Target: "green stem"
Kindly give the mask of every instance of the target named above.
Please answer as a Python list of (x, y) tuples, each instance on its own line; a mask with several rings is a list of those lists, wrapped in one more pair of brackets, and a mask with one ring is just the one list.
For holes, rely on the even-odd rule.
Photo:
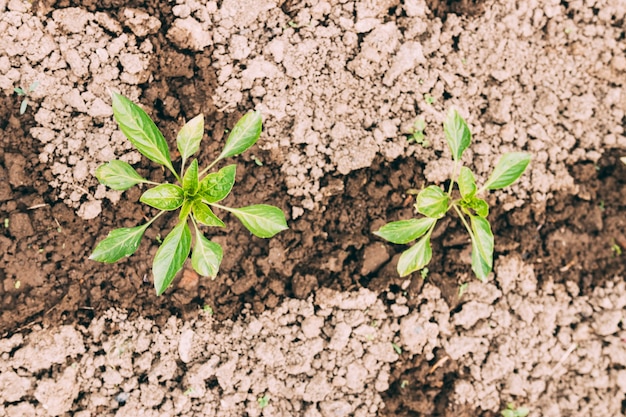
[(456, 204), (453, 206), (455, 210), (459, 216), (466, 229), (470, 235), (471, 239), (474, 240), (474, 235), (462, 212)]
[(215, 160), (203, 170), (199, 173), (199, 180), (201, 180), (202, 176), (203, 176), (222, 159), (220, 158), (219, 158)]
[(214, 206), (226, 211), (230, 212), (234, 211), (231, 208), (224, 206), (221, 205), (216, 203), (208, 203), (209, 205)]
[(451, 197), (451, 195), (456, 176), (457, 175), (458, 161), (457, 162), (455, 159), (452, 173), (449, 187), (448, 192), (448, 197)]
[(162, 210), (154, 217), (149, 221), (146, 224), (147, 228), (148, 227), (157, 219), (163, 214), (166, 212), (163, 210)]

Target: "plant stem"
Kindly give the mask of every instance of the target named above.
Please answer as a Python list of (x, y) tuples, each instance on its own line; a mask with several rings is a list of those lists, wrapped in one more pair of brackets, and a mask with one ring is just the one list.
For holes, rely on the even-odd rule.
[(454, 183), (455, 183), (455, 179), (457, 174), (458, 162), (459, 161), (455, 160), (454, 163), (453, 169), (450, 181), (450, 183), (448, 191), (448, 197), (451, 197), (451, 195)]
[(461, 219), (466, 229), (470, 235), (471, 239), (474, 240), (474, 235), (462, 212), (455, 203), (453, 206), (455, 210)]
[(215, 160), (199, 173), (199, 180), (201, 181), (203, 175), (205, 175), (214, 165), (222, 159), (219, 158)]
[(226, 211), (230, 212), (234, 211), (230, 208), (225, 206), (223, 206), (217, 203), (208, 203), (211, 205), (217, 207)]
[(166, 212), (163, 210), (162, 210), (154, 217), (149, 221), (146, 224), (146, 226), (149, 226), (157, 219), (163, 214)]

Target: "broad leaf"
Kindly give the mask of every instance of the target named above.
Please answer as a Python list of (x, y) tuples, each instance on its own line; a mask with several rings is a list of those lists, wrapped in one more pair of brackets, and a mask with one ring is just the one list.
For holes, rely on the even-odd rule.
[(155, 255), (153, 262), (154, 285), (156, 290), (157, 295), (161, 295), (170, 285), (177, 273), (182, 269), (183, 265), (189, 254), (191, 246), (191, 234), (186, 221), (178, 224), (166, 237)]
[(245, 227), (254, 235), (261, 238), (269, 238), (282, 231), (288, 229), (284, 214), (279, 208), (269, 205), (260, 204), (239, 208), (223, 208), (229, 211), (238, 218)]
[(472, 244), (472, 252), (471, 256), (472, 262), (472, 269), (476, 275), (480, 280), (485, 281), (493, 266), (493, 261), (494, 239), (489, 223), (485, 218), (473, 216), (470, 216), (471, 224), (471, 228), (473, 233)]
[(198, 200), (194, 200), (192, 204), (192, 210), (194, 218), (200, 223), (209, 226), (224, 227), (225, 225), (212, 211), (207, 205), (202, 202)]
[(147, 180), (142, 177), (126, 162), (118, 160), (114, 160), (101, 165), (96, 169), (95, 174), (100, 183), (107, 186), (112, 189), (123, 191), (137, 184), (147, 182)]
[(379, 230), (372, 233), (390, 242), (398, 244), (404, 244), (414, 240), (422, 236), (435, 224), (437, 220), (432, 218), (426, 218), (403, 220), (389, 223), (380, 228)]
[(213, 278), (217, 275), (223, 256), (223, 251), (220, 245), (207, 239), (197, 228), (196, 230), (196, 240), (191, 259), (193, 268), (199, 275)]
[(508, 153), (502, 156), (496, 166), (483, 188), (493, 190), (504, 188), (512, 184), (523, 174), (529, 163), (531, 158), (530, 154), (521, 152), (515, 152), (513, 153)]
[(463, 199), (472, 198), (476, 193), (477, 189), (474, 176), (472, 172), (469, 168), (465, 167), (461, 167), (460, 172), (458, 179), (458, 184), (460, 193)]
[(232, 164), (220, 169), (218, 172), (209, 174), (200, 182), (200, 187), (198, 193), (205, 202), (210, 203), (215, 203), (221, 201), (230, 193), (235, 181), (236, 169), (236, 165)]
[(471, 140), (471, 133), (465, 121), (455, 109), (450, 109), (444, 122), (444, 133), (454, 160), (456, 161), (460, 160), (465, 149), (469, 147)]
[(417, 197), (415, 206), (418, 212), (428, 217), (435, 218), (440, 218), (444, 216), (448, 209), (449, 197), (439, 186), (432, 185), (420, 191)]
[(182, 188), (173, 184), (161, 184), (144, 192), (140, 199), (141, 202), (155, 208), (162, 210), (174, 210), (178, 208), (183, 204), (184, 198), (184, 193)]
[(486, 218), (489, 213), (489, 207), (488, 203), (484, 200), (474, 196), (465, 200), (460, 200), (459, 204), (463, 209), (466, 214), (471, 215), (475, 214), (481, 217)]
[(228, 137), (224, 148), (221, 154), (219, 155), (218, 160), (232, 156), (239, 155), (256, 143), (260, 136), (262, 127), (262, 121), (260, 111), (254, 111), (246, 114), (239, 120), (233, 128)]
[(125, 97), (117, 93), (113, 93), (112, 98), (114, 117), (121, 130), (132, 144), (145, 156), (149, 159), (164, 166), (173, 171), (168, 146), (162, 134), (154, 123), (145, 112), (145, 111)]
[(107, 237), (100, 242), (98, 244), (88, 259), (106, 263), (113, 263), (123, 258), (131, 255), (138, 249), (142, 237), (149, 224), (128, 228), (120, 228), (110, 231)]
[(197, 152), (204, 133), (204, 116), (201, 114), (186, 122), (177, 135), (177, 147), (183, 160), (186, 160)]
[(183, 185), (183, 190), (187, 196), (194, 196), (197, 192), (199, 188), (198, 173), (198, 162), (195, 158), (187, 169), (185, 173), (182, 181)]
[(430, 233), (421, 238), (417, 243), (407, 250), (402, 253), (398, 261), (397, 270), (400, 276), (403, 277), (423, 268), (429, 263), (432, 257), (432, 249), (430, 243)]

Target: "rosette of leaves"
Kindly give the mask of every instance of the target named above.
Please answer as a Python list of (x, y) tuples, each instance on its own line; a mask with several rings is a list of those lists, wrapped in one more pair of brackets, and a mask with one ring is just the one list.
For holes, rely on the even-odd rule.
[[(517, 152), (504, 154), (485, 183), (478, 189), (473, 172), (461, 164), (462, 153), (471, 145), (471, 133), (465, 121), (456, 110), (450, 109), (444, 122), (444, 132), (454, 163), (449, 186), (447, 191), (436, 185), (431, 185), (420, 191), (416, 199), (415, 210), (424, 217), (397, 221), (386, 224), (373, 234), (393, 243), (404, 244), (417, 240), (415, 244), (401, 254), (397, 267), (398, 273), (403, 277), (423, 268), (429, 263), (432, 257), (431, 235), (439, 219), (443, 218), (450, 210), (455, 210), (469, 234), (472, 246), (471, 260), (473, 271), (480, 280), (485, 281), (493, 266), (494, 237), (488, 220), (489, 204), (479, 196), (487, 190), (497, 190), (513, 184), (523, 173), (529, 164), (531, 157), (529, 153)], [(453, 193), (455, 183), (458, 185), (458, 195)]]
[(219, 203), (230, 194), (235, 181), (236, 164), (227, 165), (215, 172), (208, 173), (216, 164), (226, 158), (241, 154), (257, 142), (260, 136), (262, 125), (260, 112), (251, 112), (243, 116), (232, 129), (221, 152), (216, 159), (203, 170), (199, 169), (198, 160), (194, 159), (187, 165), (188, 160), (198, 152), (204, 132), (204, 115), (199, 115), (188, 121), (180, 130), (176, 139), (177, 147), (182, 159), (180, 173), (175, 170), (166, 140), (150, 117), (138, 106), (122, 95), (113, 92), (112, 98), (114, 117), (120, 128), (127, 138), (145, 157), (169, 170), (176, 180), (176, 184), (168, 183), (158, 184), (142, 177), (126, 162), (115, 159), (96, 168), (96, 176), (99, 182), (115, 190), (126, 190), (138, 184), (155, 185), (142, 194), (140, 201), (161, 211), (144, 225), (112, 230), (105, 239), (99, 242), (89, 259), (107, 263), (113, 263), (134, 253), (138, 248), (144, 232), (155, 220), (166, 212), (179, 210), (178, 223), (163, 240), (155, 255), (152, 268), (156, 292), (159, 296), (168, 288), (190, 254), (193, 269), (202, 276), (216, 277), (223, 255), (223, 250), (219, 244), (208, 239), (201, 230), (202, 226), (225, 227), (224, 222), (213, 212), (215, 208), (232, 213), (252, 234), (261, 238), (269, 238), (287, 228), (285, 217), (280, 209), (270, 205), (260, 204), (237, 208), (225, 206)]

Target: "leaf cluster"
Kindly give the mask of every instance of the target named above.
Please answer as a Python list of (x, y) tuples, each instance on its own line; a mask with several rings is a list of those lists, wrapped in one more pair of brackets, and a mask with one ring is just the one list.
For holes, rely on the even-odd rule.
[[(145, 157), (169, 170), (176, 179), (176, 183), (155, 183), (144, 178), (129, 164), (120, 160), (113, 160), (98, 167), (95, 172), (99, 182), (115, 190), (126, 190), (138, 184), (156, 185), (146, 190), (141, 196), (140, 201), (158, 210), (158, 214), (146, 223), (135, 227), (114, 229), (95, 248), (89, 259), (107, 263), (112, 263), (131, 255), (137, 250), (146, 229), (165, 212), (179, 210), (178, 223), (163, 240), (155, 255), (152, 268), (156, 292), (159, 296), (168, 288), (190, 254), (193, 269), (202, 276), (216, 277), (223, 255), (223, 250), (219, 244), (208, 239), (201, 230), (201, 226), (225, 227), (224, 223), (212, 210), (216, 208), (232, 213), (253, 235), (263, 238), (269, 238), (288, 227), (283, 212), (277, 207), (261, 204), (237, 208), (227, 207), (219, 203), (229, 195), (235, 182), (236, 164), (228, 165), (212, 173), (208, 173), (210, 169), (223, 159), (241, 154), (257, 142), (263, 127), (259, 111), (246, 114), (237, 123), (230, 133), (222, 151), (216, 159), (203, 170), (199, 170), (198, 159), (193, 159), (186, 168), (187, 163), (199, 150), (204, 131), (204, 117), (199, 115), (188, 121), (179, 131), (176, 140), (177, 148), (182, 158), (180, 173), (175, 170), (166, 140), (149, 116), (138, 106), (122, 95), (114, 93), (112, 97), (114, 118), (127, 138)], [(193, 240), (189, 222), (193, 228)]]
[(26, 89), (19, 87), (14, 88), (14, 91), (18, 96), (23, 97), (20, 107), (19, 113), (22, 115), (25, 113), (29, 103), (28, 95), (36, 90), (39, 85), (39, 81), (35, 81)]
[[(477, 277), (484, 281), (493, 268), (494, 237), (488, 220), (489, 206), (485, 200), (479, 197), (485, 190), (497, 190), (511, 185), (523, 174), (531, 159), (529, 154), (520, 152), (508, 153), (502, 156), (486, 182), (480, 189), (476, 186), (475, 176), (469, 168), (461, 165), (461, 159), (464, 152), (471, 144), (471, 133), (465, 121), (456, 110), (451, 109), (444, 122), (444, 134), (454, 162), (454, 166), (447, 192), (439, 186), (431, 185), (421, 190), (417, 196), (415, 206), (416, 211), (424, 217), (388, 223), (373, 233), (386, 240), (398, 244), (405, 244), (418, 239), (414, 245), (402, 253), (398, 263), (397, 269), (400, 276), (406, 276), (425, 267), (432, 259), (431, 235), (439, 219), (443, 218), (450, 210), (455, 210), (469, 234), (472, 246), (472, 268)], [(453, 198), (454, 183), (458, 185), (459, 198)]]

